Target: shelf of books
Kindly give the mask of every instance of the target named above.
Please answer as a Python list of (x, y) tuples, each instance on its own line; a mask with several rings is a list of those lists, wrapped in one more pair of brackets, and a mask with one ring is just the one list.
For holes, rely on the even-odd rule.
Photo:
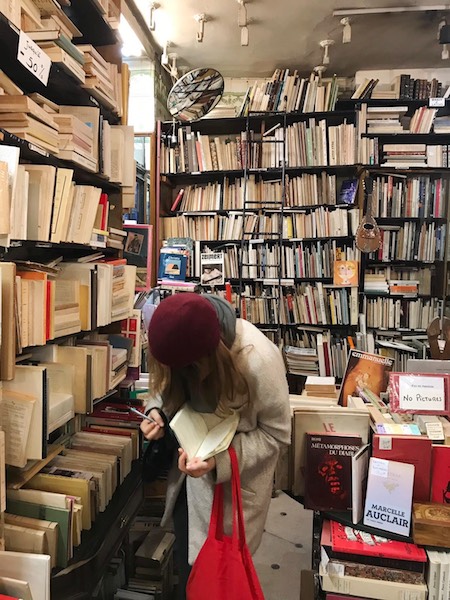
[[(402, 73), (391, 88), (375, 93), (377, 82), (374, 77), (358, 87), (350, 99), (334, 97), (340, 79), (300, 78), (297, 72), (278, 70), (268, 84), (256, 84), (249, 91), (238, 119), (208, 119), (187, 125), (159, 124), (159, 170), (161, 174), (158, 195), (160, 222), (157, 238), (163, 246), (159, 279), (186, 278), (214, 293), (226, 294), (238, 311), (259, 325), (288, 325), (282, 336), (289, 372), (305, 376), (312, 373), (342, 377), (349, 349), (377, 350), (396, 359), (396, 367), (404, 366), (410, 356), (426, 356), (426, 343), (411, 341), (411, 332), (417, 331), (422, 338), (429, 321), (444, 311), (447, 262), (448, 160), (449, 129), (448, 90), (437, 80), (418, 79)], [(364, 209), (361, 178), (366, 170), (374, 180), (374, 215), (381, 232), (381, 247), (371, 254), (361, 255), (354, 240)], [(285, 155), (286, 191), (282, 184), (283, 118), (286, 123)], [(339, 270), (355, 271), (359, 273), (349, 286), (339, 278)], [(163, 265), (168, 257), (182, 267), (173, 274), (164, 273)], [(326, 362), (322, 345), (317, 343), (319, 333), (331, 343)], [(282, 301), (275, 310), (275, 284), (282, 284)], [(338, 336), (332, 327), (345, 326), (349, 329)], [(303, 326), (314, 326), (314, 332), (305, 334)], [(275, 206), (283, 200), (283, 211)]]
[[(86, 0), (60, 5), (53, 2), (14, 2), (3, 4), (0, 18), (0, 219), (1, 330), (0, 371), (2, 402), (0, 429), (0, 594), (37, 600), (91, 598), (110, 560), (117, 554), (144, 498), (138, 463), (142, 450), (139, 435), (140, 417), (129, 412), (130, 405), (142, 411), (142, 399), (131, 399), (141, 362), (141, 316), (134, 304), (139, 267), (126, 259), (127, 233), (122, 227), (123, 199), (135, 184), (134, 131), (121, 116), (127, 112), (127, 71), (117, 59), (117, 29), (121, 5), (114, 0)], [(31, 47), (37, 62), (27, 66), (26, 53)]]

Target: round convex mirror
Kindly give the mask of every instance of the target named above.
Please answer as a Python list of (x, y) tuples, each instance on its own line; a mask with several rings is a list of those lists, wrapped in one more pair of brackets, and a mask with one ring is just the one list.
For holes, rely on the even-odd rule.
[(200, 119), (216, 106), (222, 96), (224, 89), (224, 80), (221, 74), (214, 69), (209, 68), (193, 69), (180, 78), (173, 86), (168, 96), (167, 104), (170, 114), (181, 121), (185, 122), (189, 122)]

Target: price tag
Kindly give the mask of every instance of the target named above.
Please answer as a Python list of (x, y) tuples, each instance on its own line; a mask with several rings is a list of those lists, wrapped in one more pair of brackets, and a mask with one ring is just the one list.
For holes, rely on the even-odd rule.
[(22, 31), (20, 31), (17, 59), (23, 65), (40, 81), (46, 86), (48, 82), (49, 75), (51, 64), (51, 60), (43, 50), (28, 36)]
[(427, 437), (432, 440), (441, 440), (445, 439), (442, 423), (429, 422), (425, 424), (426, 428)]
[(442, 98), (439, 97), (435, 98), (430, 98), (429, 101), (429, 107), (436, 108), (445, 106), (445, 98)]

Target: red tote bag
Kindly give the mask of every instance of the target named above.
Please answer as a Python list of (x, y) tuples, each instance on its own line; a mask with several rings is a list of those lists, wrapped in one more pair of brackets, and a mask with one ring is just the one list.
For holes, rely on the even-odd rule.
[(232, 537), (224, 535), (223, 526), (223, 484), (216, 485), (208, 534), (207, 538), (194, 563), (186, 588), (187, 600), (264, 600), (264, 596), (255, 570), (250, 552), (246, 543), (239, 472), (237, 457), (234, 448), (229, 447), (232, 471), (232, 500), (233, 520)]

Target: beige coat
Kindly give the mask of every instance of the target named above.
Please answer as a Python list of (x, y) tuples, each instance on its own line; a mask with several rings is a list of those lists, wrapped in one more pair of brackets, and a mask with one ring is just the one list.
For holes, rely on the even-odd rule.
[[(239, 366), (246, 377), (250, 392), (250, 402), (242, 411), (236, 434), (232, 443), (239, 461), (247, 542), (253, 554), (260, 543), (270, 502), (274, 475), (280, 448), (290, 443), (291, 419), (289, 405), (289, 395), (284, 363), (277, 347), (258, 329), (246, 321), (237, 319), (236, 336), (233, 349), (243, 349), (239, 356)], [(216, 470), (200, 478), (187, 477), (189, 564), (193, 563), (206, 538), (210, 516), (215, 482), (228, 482), (231, 477), (231, 468), (228, 451), (216, 456)], [(163, 525), (170, 519), (177, 497), (185, 476), (180, 472), (175, 461), (168, 478), (168, 487)], [(230, 486), (225, 486), (225, 530), (230, 534), (231, 512)], [(243, 405), (237, 398), (236, 406)]]

